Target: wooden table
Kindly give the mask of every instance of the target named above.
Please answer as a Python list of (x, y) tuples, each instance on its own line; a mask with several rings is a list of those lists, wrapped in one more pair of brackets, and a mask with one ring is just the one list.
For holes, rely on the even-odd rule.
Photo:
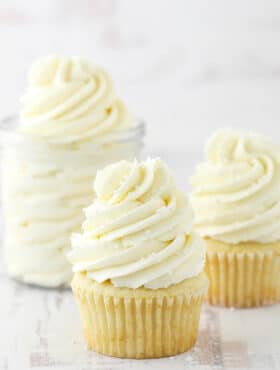
[(7, 370), (46, 369), (77, 370), (136, 370), (153, 368), (179, 370), (195, 369), (200, 370), (245, 369), (275, 370), (280, 368), (280, 305), (262, 308), (241, 310), (216, 308), (205, 305), (202, 313), (199, 338), (196, 347), (188, 353), (174, 357), (156, 360), (123, 360), (106, 357), (87, 350), (83, 339), (78, 311), (71, 290), (57, 290), (43, 289), (27, 286), (9, 279), (1, 265), (0, 284), (1, 299), (0, 310), (0, 369)]

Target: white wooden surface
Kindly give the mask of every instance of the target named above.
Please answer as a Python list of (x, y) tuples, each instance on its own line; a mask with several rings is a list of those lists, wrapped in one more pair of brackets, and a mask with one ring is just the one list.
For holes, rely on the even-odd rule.
[(25, 286), (8, 279), (1, 269), (0, 282), (1, 299), (0, 312), (0, 369), (11, 370), (39, 369), (84, 370), (121, 370), (160, 369), (185, 370), (190, 369), (205, 370), (244, 369), (275, 370), (280, 368), (280, 327), (279, 323), (280, 311), (280, 305), (257, 309), (236, 310), (216, 308), (205, 306), (202, 313), (199, 338), (196, 347), (191, 351), (185, 354), (170, 358), (155, 360), (125, 360), (109, 358), (89, 351), (85, 348), (78, 312), (71, 293), (67, 290), (61, 291), (42, 289)]
[[(187, 179), (195, 163), (202, 154), (202, 145), (211, 132), (220, 126), (234, 126), (253, 129), (270, 135), (280, 143), (280, 47), (280, 0), (238, 0), (229, 2), (220, 0), (140, 0), (61, 0), (35, 1), (8, 0), (0, 2), (0, 43), (1, 47), (0, 70), (0, 116), (17, 111), (20, 97), (25, 85), (27, 68), (33, 60), (39, 56), (54, 52), (88, 56), (110, 69), (120, 92), (137, 116), (144, 117), (148, 125), (146, 155), (161, 155), (173, 167), (180, 185), (187, 188)], [(46, 290), (24, 286), (8, 279), (0, 262), (0, 369), (11, 370), (43, 369), (76, 370), (135, 370), (156, 368), (177, 370), (190, 369), (252, 369), (269, 370), (280, 369), (280, 305), (252, 310), (228, 310), (204, 307), (202, 315), (199, 340), (195, 349), (189, 353), (171, 359), (140, 361), (110, 359), (90, 352), (85, 349), (77, 310), (70, 291)]]

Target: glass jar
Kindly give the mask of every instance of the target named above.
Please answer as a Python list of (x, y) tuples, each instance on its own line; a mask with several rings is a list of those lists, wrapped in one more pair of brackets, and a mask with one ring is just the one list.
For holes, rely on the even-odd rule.
[(122, 159), (132, 159), (138, 157), (142, 148), (145, 126), (142, 122), (138, 122), (133, 128), (113, 133), (104, 137), (102, 141), (64, 144), (49, 144), (42, 140), (32, 138), (17, 131), (18, 122), (16, 118), (8, 118), (3, 120), (0, 128), (1, 134), (2, 168), (2, 201), (5, 227), (4, 240), (4, 247), (5, 259), (9, 274), (13, 277), (27, 283), (50, 287), (64, 286), (70, 283), (72, 275), (71, 267), (66, 258), (66, 254), (70, 246), (70, 235), (74, 232), (78, 231), (83, 220), (83, 208), (90, 204), (93, 198), (93, 181), (97, 170), (109, 164)]

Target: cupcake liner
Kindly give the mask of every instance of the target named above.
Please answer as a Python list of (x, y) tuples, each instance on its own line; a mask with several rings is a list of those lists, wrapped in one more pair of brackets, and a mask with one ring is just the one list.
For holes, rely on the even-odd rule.
[(215, 240), (210, 242), (206, 240), (207, 245), (206, 260), (206, 266), (205, 270), (208, 276), (210, 284), (208, 292), (208, 303), (215, 305), (219, 305), (229, 307), (252, 307), (276, 303), (280, 300), (280, 250), (278, 245), (272, 244), (258, 246), (256, 243), (252, 244), (236, 246), (227, 246), (219, 242), (215, 244)]
[(192, 347), (196, 341), (201, 307), (204, 300), (208, 284), (206, 276), (202, 274), (198, 277), (190, 279), (169, 288), (156, 290), (142, 288), (136, 289), (117, 288), (108, 283), (99, 284), (88, 279), (82, 274), (75, 274), (72, 284), (72, 287), (80, 309), (85, 337), (88, 347), (97, 352), (111, 356), (125, 358), (151, 358), (169, 356), (184, 352)]

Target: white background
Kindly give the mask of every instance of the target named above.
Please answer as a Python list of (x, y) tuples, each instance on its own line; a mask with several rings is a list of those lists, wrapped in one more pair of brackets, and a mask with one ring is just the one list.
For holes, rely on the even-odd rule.
[(148, 125), (148, 148), (164, 148), (187, 149), (200, 151), (205, 140), (216, 128), (226, 126), (236, 126), (264, 132), (280, 141), (279, 119), (280, 115), (280, 2), (276, 0), (237, 0), (233, 1), (215, 0), (210, 1), (164, 0), (60, 0), (37, 1), (8, 0), (0, 2), (0, 43), (1, 47), (0, 72), (0, 115), (18, 110), (19, 99), (26, 86), (26, 75), (31, 62), (39, 56), (55, 53), (87, 56), (108, 68), (115, 81), (120, 94), (135, 114), (144, 118)]
[[(0, 0), (0, 116), (18, 112), (20, 97), (25, 90), (27, 71), (32, 61), (40, 56), (56, 53), (87, 56), (108, 69), (116, 83), (119, 93), (137, 116), (144, 118), (147, 123), (147, 135), (146, 154), (160, 154), (171, 163), (182, 186), (187, 186), (188, 175), (193, 171), (193, 165), (201, 156), (206, 138), (219, 127), (232, 126), (259, 131), (273, 137), (280, 144), (280, 0), (274, 0), (207, 0), (44, 0)], [(58, 292), (25, 287), (9, 280), (0, 267), (0, 369), (18, 370), (33, 369), (89, 369), (100, 370), (147, 369), (159, 367), (163, 369), (236, 369), (279, 369), (280, 363), (279, 343), (280, 305), (256, 310), (236, 311), (204, 307), (198, 344), (194, 351), (171, 360), (147, 361), (142, 362), (113, 360), (85, 351), (78, 314), (70, 292)]]

